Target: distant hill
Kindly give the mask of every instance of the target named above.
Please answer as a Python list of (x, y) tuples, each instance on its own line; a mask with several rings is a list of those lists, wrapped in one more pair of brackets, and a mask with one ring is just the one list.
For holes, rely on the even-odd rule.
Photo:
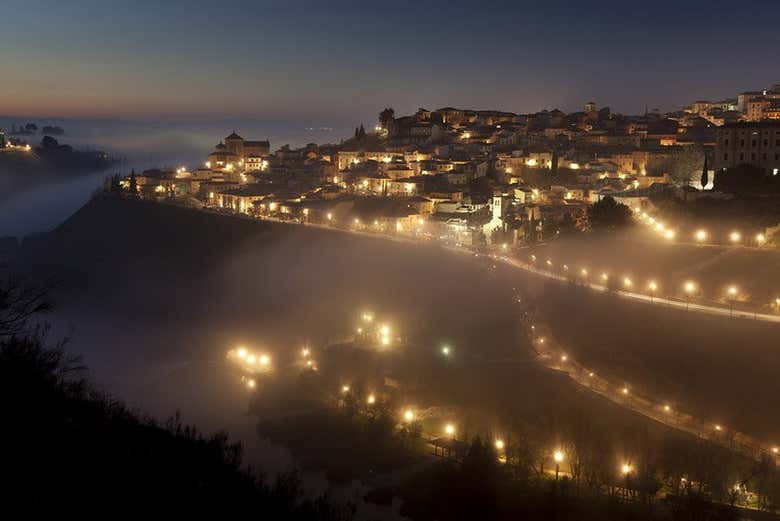
[(56, 139), (49, 135), (44, 135), (39, 146), (33, 147), (31, 151), (17, 150), (0, 150), (0, 200), (18, 191), (38, 183), (60, 180), (66, 178), (90, 174), (110, 167), (114, 161), (107, 153), (99, 151), (79, 151), (68, 145), (59, 143)]

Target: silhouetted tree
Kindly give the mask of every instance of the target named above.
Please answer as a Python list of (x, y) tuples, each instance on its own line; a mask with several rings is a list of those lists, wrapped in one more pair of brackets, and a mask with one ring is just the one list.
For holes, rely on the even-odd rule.
[(697, 172), (701, 171), (705, 156), (703, 150), (697, 146), (686, 146), (672, 153), (668, 163), (668, 172), (673, 182), (679, 185), (688, 185)]
[(708, 161), (706, 155), (705, 157), (701, 175), (700, 182), (702, 189), (704, 189), (707, 185), (709, 181), (708, 165)]
[(765, 179), (765, 173), (763, 169), (749, 164), (741, 164), (716, 173), (714, 181), (714, 189), (719, 191), (741, 193), (755, 191), (761, 187)]
[(614, 198), (610, 196), (606, 196), (599, 201), (593, 204), (588, 210), (588, 217), (591, 228), (595, 230), (610, 230), (629, 225), (632, 221), (632, 213), (629, 207), (616, 202)]
[(41, 147), (46, 150), (55, 150), (59, 148), (59, 144), (57, 140), (50, 136), (47, 135), (42, 138), (41, 143)]
[(133, 169), (130, 176), (129, 183), (129, 193), (132, 195), (136, 195), (138, 192), (138, 188), (136, 176), (134, 169)]
[(393, 108), (384, 108), (379, 114), (379, 118), (378, 118), (380, 125), (383, 129), (388, 129), (394, 119), (395, 113)]

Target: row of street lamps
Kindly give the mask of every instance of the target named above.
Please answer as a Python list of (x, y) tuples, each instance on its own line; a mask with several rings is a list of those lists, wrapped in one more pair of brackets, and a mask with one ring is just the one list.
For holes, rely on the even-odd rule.
[[(628, 385), (623, 385), (619, 391), (622, 396), (627, 397), (630, 395), (630, 390)], [(714, 431), (719, 433), (724, 431), (724, 427), (720, 423), (716, 423), (711, 425)], [(768, 449), (774, 455), (780, 455), (780, 446), (772, 446)], [(661, 407), (664, 413), (670, 414), (672, 411), (672, 407), (668, 404), (663, 404)], [(560, 360), (562, 364), (569, 362), (569, 355), (563, 352), (560, 356)], [(545, 337), (536, 337), (535, 339), (538, 344), (545, 344)], [(589, 378), (593, 378), (596, 374), (592, 371), (588, 371)], [(535, 325), (530, 325), (532, 330), (536, 329)]]
[[(638, 216), (640, 220), (649, 226), (667, 240), (674, 240), (677, 236), (676, 231), (655, 218), (650, 216), (645, 212), (640, 212), (640, 210), (635, 208), (634, 211)], [(712, 244), (707, 242), (710, 236), (706, 229), (696, 229), (692, 235), (694, 242), (702, 244)], [(741, 245), (744, 238), (742, 232), (735, 230), (728, 233), (728, 242), (733, 245)], [(757, 247), (761, 247), (765, 245), (767, 241), (765, 234), (758, 232), (753, 237), (753, 241)]]
[[(688, 309), (692, 297), (699, 293), (700, 287), (696, 281), (692, 280), (686, 280), (682, 285), (682, 290), (686, 297), (686, 309)], [(734, 304), (739, 300), (740, 294), (740, 287), (734, 284), (730, 284), (725, 287), (724, 295), (729, 303), (729, 308), (732, 315)], [(645, 286), (646, 290), (651, 302), (656, 298), (659, 287), (659, 283), (654, 279), (650, 279)], [(636, 285), (635, 281), (629, 276), (624, 276), (622, 280), (622, 288), (627, 291), (635, 289)], [(610, 279), (610, 274), (606, 272), (601, 272), (599, 278), (602, 284), (606, 286)], [(583, 267), (579, 271), (580, 277), (588, 281), (591, 274), (587, 268)], [(774, 307), (780, 312), (780, 296), (770, 301), (770, 305)], [(552, 260), (548, 259), (544, 262), (550, 270), (555, 266)], [(536, 264), (538, 260), (536, 254), (530, 255), (531, 264)], [(562, 267), (565, 273), (571, 273), (570, 267), (566, 264), (563, 264)]]

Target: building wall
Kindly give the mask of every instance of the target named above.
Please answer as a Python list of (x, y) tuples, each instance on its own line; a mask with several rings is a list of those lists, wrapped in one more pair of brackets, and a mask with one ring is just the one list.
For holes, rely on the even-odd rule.
[(764, 122), (751, 124), (739, 124), (720, 127), (717, 131), (715, 155), (713, 165), (715, 170), (736, 166), (740, 164), (748, 164), (759, 167), (771, 172), (780, 168), (780, 123), (774, 122)]

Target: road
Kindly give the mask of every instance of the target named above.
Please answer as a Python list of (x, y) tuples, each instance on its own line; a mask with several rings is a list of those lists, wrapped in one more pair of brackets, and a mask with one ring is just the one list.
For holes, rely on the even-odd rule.
[[(780, 323), (780, 315), (767, 314), (707, 305), (633, 292), (622, 290), (611, 290), (605, 286), (585, 281), (576, 281), (577, 285), (599, 292), (609, 292), (616, 297), (630, 299), (648, 304), (680, 309), (684, 311), (702, 313), (731, 318), (743, 318), (760, 321)], [(500, 256), (496, 258), (513, 267), (551, 279), (566, 283), (573, 283), (571, 278), (538, 268), (532, 265), (521, 262), (508, 256)]]

